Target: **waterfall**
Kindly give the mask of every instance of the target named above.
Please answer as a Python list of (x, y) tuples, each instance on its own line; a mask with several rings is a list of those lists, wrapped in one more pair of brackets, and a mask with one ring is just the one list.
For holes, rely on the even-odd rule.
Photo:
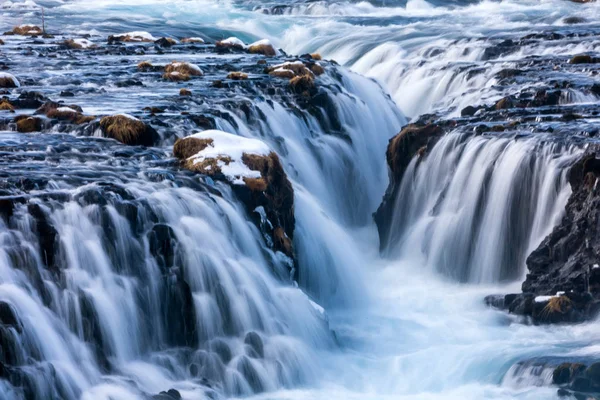
[(577, 147), (537, 138), (517, 139), (506, 137), (487, 137), (455, 132), (444, 136), (424, 158), (415, 157), (407, 168), (395, 199), (391, 227), (384, 241), (384, 253), (389, 257), (407, 257), (417, 264), (438, 271), (451, 278), (464, 282), (489, 283), (517, 280), (525, 275), (525, 259), (560, 220), (568, 197), (571, 191), (566, 175), (569, 167), (582, 152)]

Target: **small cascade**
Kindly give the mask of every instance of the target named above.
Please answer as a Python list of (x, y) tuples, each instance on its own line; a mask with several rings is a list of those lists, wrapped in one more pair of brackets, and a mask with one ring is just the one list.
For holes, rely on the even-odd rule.
[(525, 259), (558, 222), (563, 212), (570, 190), (567, 180), (568, 167), (581, 152), (578, 148), (550, 141), (542, 141), (536, 138), (516, 140), (512, 138), (473, 136), (469, 134), (451, 133), (442, 138), (424, 158), (415, 157), (411, 162), (402, 180), (395, 202), (391, 226), (387, 237), (382, 239), (387, 257), (407, 257), (416, 263), (438, 271), (451, 278), (465, 282), (490, 283), (520, 279), (524, 275)]
[[(73, 165), (68, 180), (50, 182), (48, 190), (39, 196), (11, 198), (1, 223), (0, 328), (2, 377), (12, 384), (13, 398), (59, 399), (103, 398), (100, 394), (117, 399), (150, 394), (173, 387), (192, 393), (213, 389), (231, 395), (243, 395), (303, 383), (313, 372), (309, 367), (314, 349), (330, 347), (334, 342), (321, 311), (302, 292), (275, 279), (284, 275), (290, 261), (266, 248), (259, 233), (225, 185), (209, 191), (175, 186), (167, 180), (156, 182), (137, 178), (134, 170), (110, 183), (103, 179), (108, 170), (93, 162), (94, 154), (87, 155), (87, 164)], [(115, 385), (101, 376), (111, 371), (138, 383), (134, 386), (123, 381)], [(80, 186), (74, 185), (78, 176), (94, 181)], [(148, 375), (160, 378), (146, 384)], [(40, 178), (33, 173), (28, 178), (34, 181)]]

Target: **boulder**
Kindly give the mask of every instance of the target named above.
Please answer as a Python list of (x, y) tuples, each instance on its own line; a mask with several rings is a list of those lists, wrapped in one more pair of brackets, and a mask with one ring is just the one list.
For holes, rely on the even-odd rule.
[[(34, 25), (29, 25), (25, 24), (20, 26), (14, 27), (10, 34), (16, 35), (29, 36), (38, 36), (44, 34), (43, 29), (38, 26)], [(10, 33), (6, 32), (5, 35)]]
[(150, 33), (141, 31), (137, 31), (133, 32), (129, 32), (120, 34), (112, 35), (108, 36), (108, 43), (113, 44), (121, 42), (145, 42), (150, 43), (148, 42), (153, 42), (158, 39), (153, 37)]
[(267, 56), (274, 56), (278, 55), (278, 52), (270, 42), (270, 41), (265, 39), (253, 43), (248, 46), (248, 52), (252, 54), (261, 54)]
[(42, 128), (42, 122), (41, 118), (22, 115), (14, 119), (15, 120), (18, 132), (23, 133), (39, 132)]
[(263, 224), (261, 220), (254, 221), (257, 225), (270, 240), (270, 246), (276, 251), (280, 251), (293, 258), (293, 234), (295, 225), (293, 188), (276, 153), (272, 152), (263, 142), (255, 139), (244, 138), (221, 131), (208, 130), (177, 140), (173, 148), (174, 156), (179, 159), (184, 168), (229, 183), (236, 194), (245, 205), (250, 214), (261, 207), (269, 224)]
[(101, 119), (99, 125), (105, 137), (112, 138), (122, 143), (129, 145), (133, 145), (152, 146), (155, 142), (158, 136), (157, 132), (150, 126), (136, 118), (125, 114), (117, 114), (119, 115), (108, 116)]
[(9, 73), (4, 72), (0, 72), (0, 88), (15, 88), (20, 87), (20, 83), (19, 82), (15, 76)]
[(593, 57), (589, 55), (581, 54), (583, 55), (577, 55), (571, 58), (569, 61), (570, 64), (587, 64), (596, 63), (600, 61), (600, 59)]
[(227, 79), (236, 80), (247, 80), (248, 78), (248, 74), (241, 72), (231, 72), (227, 75)]

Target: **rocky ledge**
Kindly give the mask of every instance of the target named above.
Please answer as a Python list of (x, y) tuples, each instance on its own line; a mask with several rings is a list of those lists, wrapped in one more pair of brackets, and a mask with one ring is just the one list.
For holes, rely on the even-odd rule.
[(510, 294), (503, 296), (487, 296), (486, 303), (519, 315), (530, 317), (533, 323), (571, 323), (582, 322), (598, 315), (600, 308), (600, 227), (600, 195), (598, 189), (598, 178), (600, 174), (600, 160), (596, 158), (596, 149), (591, 149), (569, 170), (569, 181), (572, 191), (565, 210), (565, 215), (560, 223), (529, 256), (526, 261), (528, 273), (520, 294)]
[[(294, 209), (294, 191), (277, 154), (259, 140), (241, 137), (216, 130), (208, 130), (177, 140), (174, 146), (174, 154), (180, 161), (184, 168), (230, 184), (233, 191), (246, 207), (247, 211), (255, 217), (253, 221), (262, 232), (268, 246), (275, 251), (280, 251), (294, 260), (294, 254), (292, 242), (295, 224)], [(296, 267), (292, 273), (295, 275)]]

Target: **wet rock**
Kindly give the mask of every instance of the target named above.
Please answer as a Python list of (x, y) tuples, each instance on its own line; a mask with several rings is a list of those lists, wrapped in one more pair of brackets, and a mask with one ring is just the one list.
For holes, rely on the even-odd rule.
[(145, 32), (129, 32), (131, 33), (126, 33), (115, 35), (110, 35), (107, 40), (108, 44), (115, 44), (121, 42), (152, 42), (155, 40), (149, 33)]
[(385, 247), (390, 227), (391, 215), (393, 211), (395, 197), (403, 177), (405, 171), (412, 159), (424, 148), (432, 148), (440, 137), (444, 134), (444, 130), (437, 124), (419, 122), (414, 124), (410, 124), (406, 126), (395, 136), (389, 142), (386, 153), (386, 157), (389, 169), (390, 183), (387, 189), (382, 202), (374, 215), (375, 220), (379, 231), (381, 248)]
[(67, 47), (71, 49), (77, 50), (84, 49), (92, 49), (97, 47), (95, 44), (90, 41), (86, 39), (70, 39), (66, 41), (65, 40), (64, 45)]
[(124, 144), (131, 145), (152, 146), (158, 138), (158, 134), (151, 126), (146, 124), (140, 120), (127, 115), (120, 114), (117, 115), (105, 117), (101, 119), (99, 125), (105, 137), (112, 138)]
[(17, 131), (21, 133), (26, 133), (37, 132), (42, 130), (42, 119), (35, 117), (23, 116), (16, 117), (15, 120), (17, 127)]
[(478, 108), (472, 106), (468, 106), (461, 110), (461, 116), (465, 117), (466, 116), (473, 116), (478, 110)]
[(494, 106), (496, 110), (500, 110), (509, 109), (513, 107), (514, 107), (514, 100), (510, 97), (505, 97), (501, 99)]
[(12, 31), (4, 33), (6, 35), (11, 35), (32, 36), (36, 36), (41, 35), (44, 33), (42, 28), (38, 26), (34, 25), (21, 25), (21, 26), (14, 27)]
[(177, 41), (171, 38), (162, 37), (153, 42), (158, 46), (167, 48), (177, 44)]
[(180, 96), (191, 96), (192, 94), (192, 92), (190, 90), (184, 88), (180, 89), (180, 93), (179, 91)]
[(218, 41), (215, 44), (217, 50), (243, 50), (247, 47), (246, 46), (243, 41), (242, 41), (238, 38), (235, 37), (231, 37), (226, 39)]
[(293, 77), (289, 82), (290, 87), (293, 92), (297, 94), (301, 94), (309, 96), (315, 93), (316, 87), (313, 76), (307, 74)]
[(271, 43), (267, 40), (262, 40), (251, 44), (248, 48), (248, 52), (252, 54), (261, 54), (267, 56), (277, 56), (277, 51)]
[(3, 72), (0, 72), (0, 88), (15, 88), (20, 86), (19, 82), (15, 76), (11, 74)]
[(43, 104), (49, 100), (42, 93), (30, 91), (26, 91), (21, 93), (17, 99), (10, 101), (14, 106), (21, 109), (37, 109), (43, 105)]
[(248, 78), (248, 74), (241, 72), (231, 72), (227, 75), (227, 79), (236, 80), (247, 80)]
[(192, 37), (188, 38), (185, 38), (181, 39), (181, 43), (189, 44), (190, 43), (202, 44), (205, 43), (204, 39), (197, 37)]
[(580, 17), (572, 16), (571, 17), (567, 17), (563, 19), (563, 22), (566, 24), (579, 24), (587, 22), (586, 19)]
[[(227, 154), (196, 159), (191, 159), (209, 146), (214, 146), (214, 141), (207, 132), (207, 137), (190, 137), (178, 139), (173, 148), (174, 156), (180, 160), (184, 168), (210, 176), (214, 179), (222, 180), (231, 183), (231, 180), (224, 175), (221, 170), (221, 165), (228, 165), (233, 162), (240, 162), (251, 170), (259, 172), (260, 177), (252, 177), (246, 176), (242, 178), (244, 184), (232, 184), (232, 189), (250, 213), (262, 206), (266, 218), (271, 224), (261, 224), (260, 220), (254, 221), (257, 225), (270, 240), (273, 249), (282, 252), (293, 259), (294, 255), (292, 243), (295, 224), (294, 209), (294, 197), (292, 185), (289, 181), (277, 153), (271, 152), (266, 155), (242, 152), (241, 160), (234, 160)], [(216, 132), (219, 136), (228, 134)]]
[(573, 57), (569, 60), (570, 65), (571, 64), (590, 64), (600, 62), (600, 59), (593, 57), (589, 55), (577, 55)]
[(165, 392), (165, 391), (161, 392), (157, 395), (153, 396), (153, 400), (180, 400), (182, 399), (181, 395), (178, 390), (173, 389), (169, 389), (169, 390)]
[(14, 106), (6, 99), (1, 99), (0, 102), (0, 111), (5, 111), (14, 112), (15, 110)]

